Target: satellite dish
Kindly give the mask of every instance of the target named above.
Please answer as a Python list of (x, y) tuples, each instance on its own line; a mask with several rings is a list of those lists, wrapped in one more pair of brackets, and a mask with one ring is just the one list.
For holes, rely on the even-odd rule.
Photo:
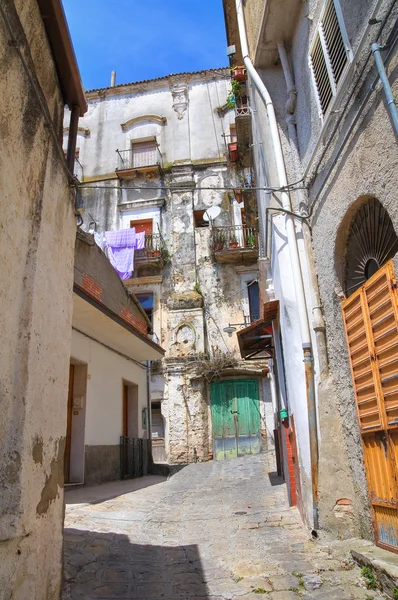
[(205, 221), (214, 220), (221, 212), (221, 208), (218, 206), (213, 206), (209, 208), (204, 212), (203, 216), (203, 220)]

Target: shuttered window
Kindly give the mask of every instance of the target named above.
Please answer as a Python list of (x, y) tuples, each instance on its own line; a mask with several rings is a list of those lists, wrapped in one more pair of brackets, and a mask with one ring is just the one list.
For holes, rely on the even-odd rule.
[(155, 139), (150, 141), (140, 142), (132, 142), (132, 167), (137, 168), (155, 165), (158, 163), (158, 153)]
[(325, 115), (333, 99), (337, 92), (338, 86), (346, 67), (350, 60), (350, 50), (347, 36), (342, 18), (341, 12), (338, 4), (338, 0), (328, 0), (322, 15), (316, 36), (315, 37), (310, 54), (310, 66), (313, 74), (321, 116)]

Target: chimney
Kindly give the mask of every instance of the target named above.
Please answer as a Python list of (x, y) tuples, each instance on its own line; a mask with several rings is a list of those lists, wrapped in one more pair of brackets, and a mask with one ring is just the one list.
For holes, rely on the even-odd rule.
[(116, 83), (116, 71), (112, 71), (111, 74), (111, 82), (110, 87), (114, 87)]

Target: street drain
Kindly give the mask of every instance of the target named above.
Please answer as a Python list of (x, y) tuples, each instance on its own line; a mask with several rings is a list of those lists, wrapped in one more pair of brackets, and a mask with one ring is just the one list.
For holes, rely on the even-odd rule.
[(246, 515), (247, 513), (247, 511), (239, 511), (234, 513), (236, 515)]

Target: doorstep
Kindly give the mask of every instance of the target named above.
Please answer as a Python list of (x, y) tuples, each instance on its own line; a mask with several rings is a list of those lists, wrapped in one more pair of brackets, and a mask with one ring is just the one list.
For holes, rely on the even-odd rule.
[(350, 553), (354, 560), (361, 566), (369, 566), (373, 571), (377, 579), (381, 584), (384, 592), (391, 596), (391, 598), (395, 597), (393, 590), (398, 587), (398, 554), (385, 550), (368, 541), (358, 539), (352, 541)]
[(78, 489), (85, 484), (83, 483), (85, 482), (72, 482), (70, 483), (64, 483), (64, 489), (70, 491), (68, 490)]

